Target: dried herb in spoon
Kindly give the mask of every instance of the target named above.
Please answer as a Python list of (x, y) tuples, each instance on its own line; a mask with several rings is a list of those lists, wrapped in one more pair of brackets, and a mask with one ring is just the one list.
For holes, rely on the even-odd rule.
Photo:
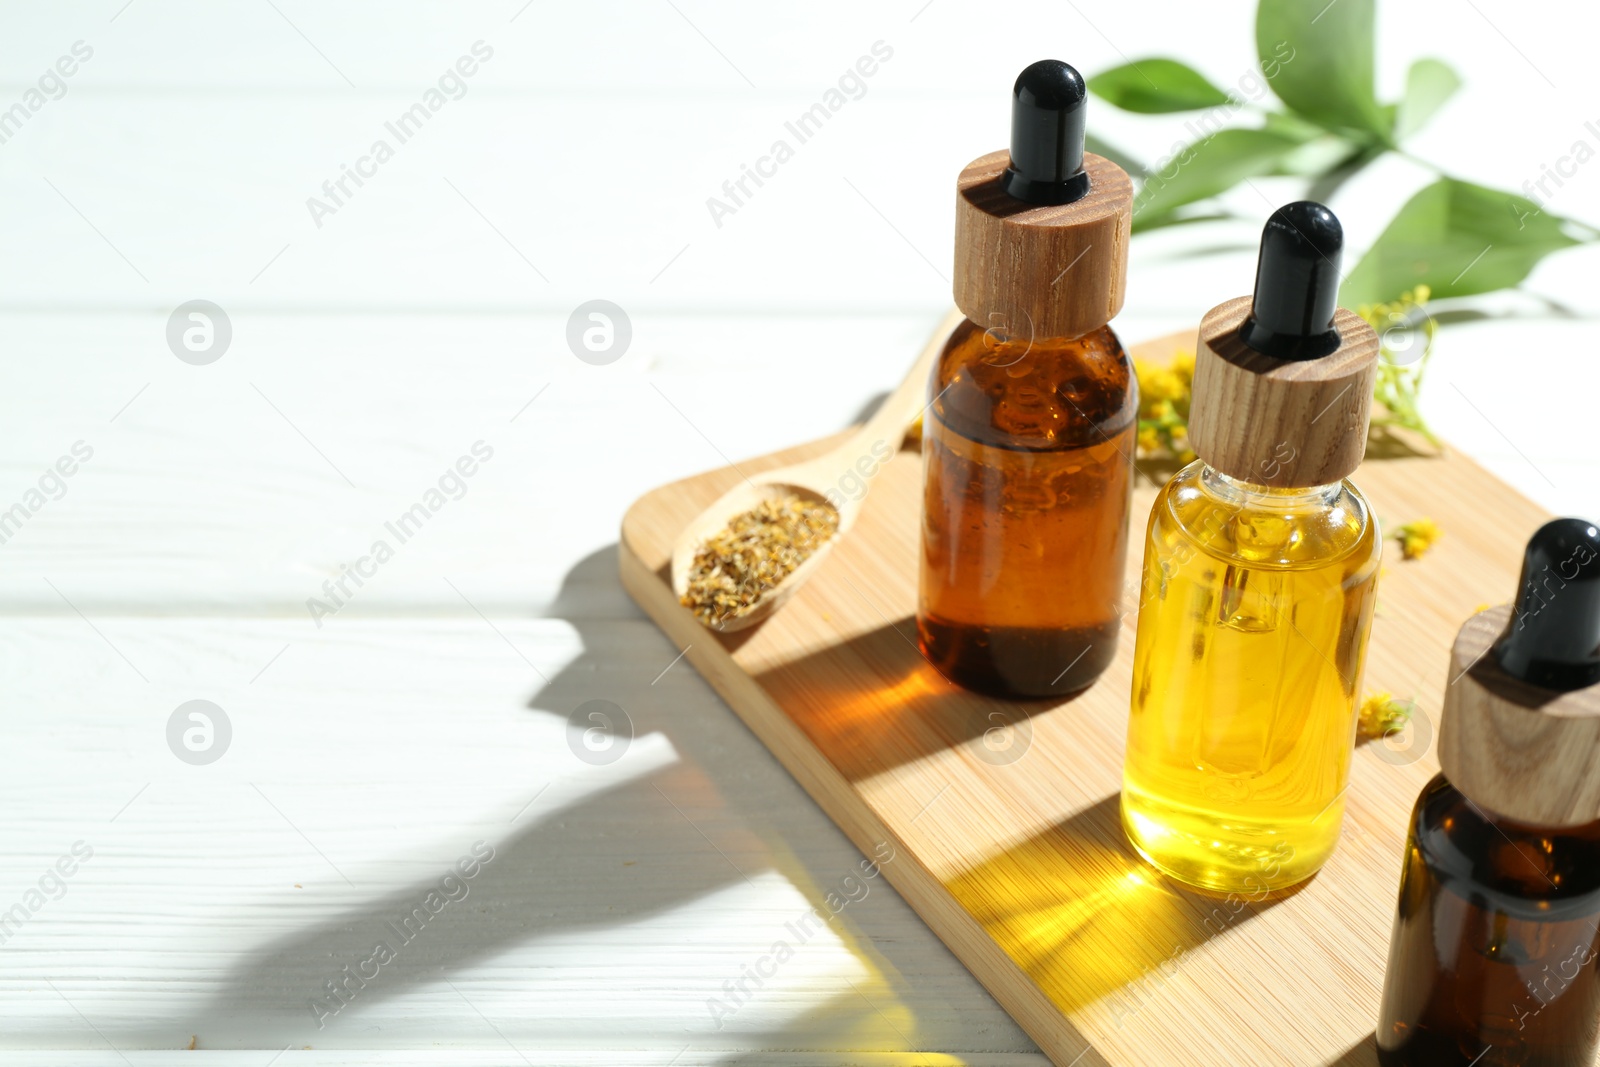
[(707, 625), (716, 625), (747, 612), (838, 532), (839, 516), (831, 507), (792, 495), (768, 500), (732, 519), (727, 527), (711, 536), (695, 553), (682, 603)]

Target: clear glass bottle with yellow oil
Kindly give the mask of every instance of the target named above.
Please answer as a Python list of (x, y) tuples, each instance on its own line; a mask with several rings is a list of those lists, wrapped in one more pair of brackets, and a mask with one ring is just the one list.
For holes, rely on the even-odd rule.
[(1146, 541), (1121, 810), (1130, 842), (1154, 865), (1183, 882), (1219, 892), (1264, 893), (1315, 874), (1333, 851), (1341, 825), (1355, 728), (1358, 691), (1374, 603), (1381, 542), (1371, 508), (1348, 478), (1364, 452), (1378, 341), (1370, 326), (1336, 304), (1342, 233), (1336, 218), (1322, 205), (1302, 201), (1277, 210), (1264, 229), (1254, 295), (1219, 305), (1206, 316), (1199, 331), (1189, 433), (1197, 459), (1174, 476), (1155, 501)]

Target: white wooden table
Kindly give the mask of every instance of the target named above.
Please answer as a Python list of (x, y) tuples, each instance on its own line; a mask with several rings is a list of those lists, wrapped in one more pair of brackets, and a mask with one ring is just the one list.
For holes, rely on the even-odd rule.
[[(856, 866), (860, 857), (624, 596), (615, 577), (614, 530), (627, 503), (657, 483), (842, 428), (895, 381), (948, 301), (951, 179), (963, 162), (1006, 141), (1008, 85), (1021, 65), (1051, 53), (1097, 71), (1127, 55), (1184, 54), (1225, 85), (1249, 66), (1251, 5), (1033, 3), (997, 8), (964, 0), (770, 9), (703, 0), (314, 5), (303, 0), (100, 0), (0, 6), (0, 109), (17, 101), (80, 40), (91, 53), (0, 147), (0, 510), (25, 505), (0, 549), (0, 752), (0, 1048), (17, 1063), (163, 1063), (192, 1040), (215, 1063), (693, 1064), (1043, 1064), (1029, 1041), (881, 879), (758, 989), (747, 968)], [(1500, 317), (1452, 324), (1442, 335), (1426, 410), (1442, 433), (1553, 510), (1600, 516), (1593, 423), (1596, 250), (1553, 258), (1520, 293), (1478, 302)], [(1438, 1), (1382, 11), (1384, 90), (1425, 50), (1478, 75), (1416, 147), (1454, 172), (1513, 189), (1583, 136), (1598, 80), (1572, 3), (1524, 20), (1511, 0)], [(1249, 288), (1257, 222), (1141, 237), (1122, 334), (1130, 340), (1191, 325), (1209, 305)], [(705, 203), (879, 40), (893, 52), (848, 105), (718, 226)], [(1394, 161), (1365, 174), (1334, 201), (1357, 248), (1427, 174)], [(633, 340), (616, 362), (590, 366), (567, 347), (568, 315), (593, 298), (624, 308)], [(176, 359), (165, 335), (174, 308), (201, 298), (225, 309), (232, 342), (205, 366)], [(214, 763), (185, 763), (167, 743), (174, 710), (195, 699), (221, 707), (232, 734)], [(613, 763), (577, 757), (567, 718), (592, 699), (624, 709), (633, 740)], [(1094, 128), (1137, 152), (1159, 155), (1178, 125), (1100, 108)], [(1600, 221), (1600, 167), (1570, 179), (1551, 210)], [(387, 130), (465, 57), (433, 113), (402, 144)], [(1276, 179), (1231, 198), (1258, 219), (1300, 189)], [(348, 167), (369, 173), (316, 218), (306, 203)], [(366, 574), (315, 619), (307, 604), (353, 565)], [(420, 501), (428, 518), (402, 542), (387, 528)], [(1484, 114), (1506, 123), (1501, 149), (1482, 159)], [(475, 444), (492, 456), (428, 496)], [(347, 966), (370, 976), (314, 1009)], [(450, 874), (475, 845), (490, 861)], [(362, 163), (382, 137), (393, 157)]]

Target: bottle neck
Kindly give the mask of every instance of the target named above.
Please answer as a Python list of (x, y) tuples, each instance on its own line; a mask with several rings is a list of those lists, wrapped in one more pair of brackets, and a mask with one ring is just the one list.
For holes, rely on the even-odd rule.
[(1331, 505), (1336, 501), (1343, 487), (1343, 481), (1314, 486), (1291, 488), (1273, 487), (1250, 482), (1224, 473), (1202, 462), (1201, 481), (1207, 490), (1227, 503), (1238, 505), (1250, 504), (1255, 507), (1278, 507), (1289, 509)]

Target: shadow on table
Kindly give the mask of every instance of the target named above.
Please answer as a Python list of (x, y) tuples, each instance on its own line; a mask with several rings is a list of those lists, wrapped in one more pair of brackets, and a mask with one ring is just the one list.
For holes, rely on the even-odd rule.
[(1274, 893), (1214, 896), (1183, 887), (1152, 869), (1132, 850), (1120, 826), (1119, 800), (1115, 793), (944, 884), (946, 889), (983, 924), (993, 938), (1065, 1012), (1100, 1001), (1120, 1020), (1152, 1006), (1157, 1012), (1171, 1009), (1160, 1003), (1164, 987), (1182, 970), (1186, 953), (1213, 937), (1242, 926), (1299, 890), (1300, 886)]
[(1004, 762), (1007, 745), (1025, 744), (1028, 719), (1069, 705), (1082, 693), (1067, 693), (1059, 698), (1029, 701), (1003, 701), (969, 692), (949, 682), (932, 666), (917, 647), (914, 619), (905, 617), (757, 675), (756, 680), (822, 750), (831, 753), (838, 769), (851, 781), (859, 781), (942, 750), (962, 746), (986, 746), (982, 757)]
[[(918, 1017), (903, 1003), (891, 998), (883, 986), (855, 979), (830, 1000), (781, 1026), (742, 1030), (737, 1037), (739, 1048), (719, 1049), (706, 1042), (668, 1050), (681, 1056), (671, 1067), (689, 1063), (730, 1067), (789, 1067), (799, 1064), (844, 1067), (870, 1063), (878, 1067), (915, 1067), (1003, 1063), (1017, 1067), (1050, 1067), (1043, 1053), (1017, 1052), (1012, 1044), (997, 1050), (979, 1025), (963, 1028), (963, 1039), (931, 1043), (919, 1037)], [(1107, 1061), (1090, 1049), (1070, 1067), (1107, 1067)], [(814, 1035), (827, 1035), (826, 1044), (817, 1042)]]
[[(431, 877), (371, 898), (257, 949), (226, 978), (208, 1004), (196, 1011), (192, 1027), (209, 1047), (282, 1048), (285, 1043), (322, 1045), (332, 1036), (346, 1044), (371, 1006), (449, 977), (454, 973), (523, 942), (627, 923), (692, 902), (740, 880), (740, 874), (724, 864), (655, 863), (651, 861), (704, 848), (704, 841), (692, 826), (668, 827), (645, 845), (631, 835), (618, 851), (598, 846), (618, 824), (649, 822), (658, 825), (663, 796), (681, 792), (693, 772), (676, 767), (586, 797), (575, 807), (550, 812), (506, 838), (489, 842), (494, 856), (471, 878), (440, 884), (447, 866)], [(368, 964), (378, 944), (389, 946), (393, 959)], [(338, 986), (351, 1003), (343, 1007), (328, 983)]]
[[(1147, 1011), (1172, 1024), (1172, 998), (1163, 988), (1185, 968), (1187, 954), (1211, 938), (1239, 928), (1298, 891), (1298, 887), (1254, 899), (1214, 896), (1189, 890), (1156, 873), (1133, 852), (1120, 829), (1117, 796), (1112, 795), (944, 884), (947, 890), (982, 922), (996, 941), (1063, 1010), (1073, 1011), (1095, 1003), (1120, 1023)], [(915, 1014), (870, 976), (847, 985), (825, 1011), (831, 1026), (853, 1048), (927, 1052)], [(1371, 1067), (1370, 1038), (1336, 1060), (1330, 1067)], [(790, 1030), (761, 1036), (763, 1046), (794, 1047), (798, 1033)], [(763, 1054), (730, 1054), (716, 1061), (725, 1065), (762, 1063)], [(1091, 1053), (1081, 1063), (1106, 1063), (1097, 1053)], [(945, 1048), (942, 1053), (978, 1052), (975, 1048)]]
[[(637, 643), (615, 625), (614, 596), (621, 598), (614, 544), (589, 555), (570, 570), (551, 614), (568, 619), (581, 635), (584, 651), (534, 692), (528, 707), (564, 717), (588, 699), (604, 695), (629, 710), (636, 736), (664, 734), (680, 758), (672, 765), (589, 795), (567, 808), (530, 811), (508, 837), (490, 841), (495, 855), (465, 884), (466, 896), (439, 905), (443, 864), (436, 875), (367, 899), (263, 945), (238, 962), (185, 1024), (208, 1047), (351, 1046), (371, 1006), (447, 980), (456, 972), (531, 941), (616, 927), (695, 902), (774, 868), (818, 906), (831, 886), (820, 886), (789, 846), (784, 814), (745, 804), (753, 773), (783, 774), (780, 768), (762, 771), (728, 759), (728, 749), (758, 744), (728, 714), (670, 714), (654, 685), (662, 663), (638, 664)], [(861, 963), (876, 1001), (911, 996), (896, 960), (903, 953), (894, 942), (874, 943), (842, 915), (828, 925)], [(791, 1033), (784, 1045), (834, 1044), (826, 1027), (810, 1034)], [(703, 852), (709, 841), (724, 857), (697, 864), (671, 863), (671, 858)], [(713, 828), (696, 823), (709, 806), (738, 814)], [(393, 957), (375, 968), (368, 962), (381, 942)], [(642, 824), (655, 828), (649, 839), (617, 830)], [(470, 1019), (477, 1009), (464, 1001), (460, 1011)], [(596, 603), (604, 605), (605, 619), (592, 618)], [(673, 807), (682, 818), (661, 819)], [(427, 915), (430, 893), (438, 912)], [(350, 1001), (335, 999), (334, 986)], [(729, 730), (744, 736), (730, 743)]]
[(1354, 1045), (1336, 1060), (1332, 1061), (1327, 1067), (1378, 1067), (1379, 1062), (1375, 1040), (1375, 1034), (1369, 1034)]

